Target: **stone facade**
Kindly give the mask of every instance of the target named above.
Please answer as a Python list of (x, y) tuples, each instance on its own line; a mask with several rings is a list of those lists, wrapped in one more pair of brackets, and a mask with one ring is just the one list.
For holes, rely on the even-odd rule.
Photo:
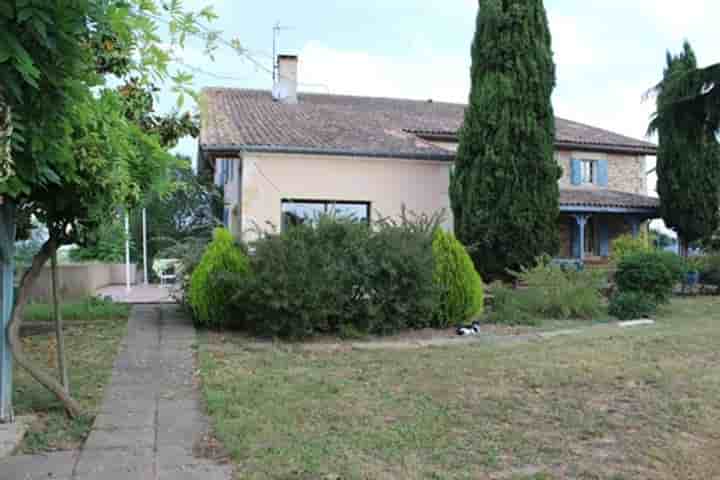
[(639, 156), (590, 152), (560, 150), (556, 152), (556, 157), (563, 170), (563, 174), (560, 180), (560, 188), (572, 187), (571, 180), (571, 159), (608, 160), (608, 189), (643, 195), (647, 195), (646, 161), (644, 156)]

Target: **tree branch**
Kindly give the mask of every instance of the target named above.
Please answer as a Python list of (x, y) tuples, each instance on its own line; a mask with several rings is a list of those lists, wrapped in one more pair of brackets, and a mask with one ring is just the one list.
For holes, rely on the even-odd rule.
[(41, 273), (42, 269), (52, 254), (54, 240), (47, 240), (33, 259), (31, 267), (24, 272), (16, 298), (11, 320), (7, 328), (7, 334), (12, 354), (16, 362), (27, 371), (32, 377), (49, 390), (62, 402), (69, 416), (75, 418), (83, 414), (81, 405), (68, 394), (59, 382), (36, 366), (24, 355), (19, 334), (25, 307), (28, 303), (32, 287)]

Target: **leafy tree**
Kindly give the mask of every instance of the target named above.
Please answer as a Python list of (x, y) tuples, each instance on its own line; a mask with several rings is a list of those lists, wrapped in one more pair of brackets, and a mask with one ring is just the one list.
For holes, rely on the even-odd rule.
[(664, 90), (672, 89), (671, 84), (677, 83), (687, 85), (687, 95), (658, 106), (658, 116), (671, 116), (677, 118), (691, 119), (690, 124), (694, 128), (701, 126), (712, 132), (720, 132), (720, 62), (703, 68), (694, 67), (682, 70), (678, 69), (665, 76), (660, 83), (650, 91), (656, 94)]
[[(50, 237), (42, 246), (21, 280), (7, 330), (13, 356), (19, 364), (60, 399), (71, 416), (80, 415), (80, 407), (54, 378), (30, 363), (23, 354), (19, 334), (24, 308), (33, 284), (43, 266), (60, 244), (72, 242), (97, 225), (98, 219), (119, 206), (130, 206), (142, 199), (146, 192), (158, 188), (171, 157), (164, 150), (156, 133), (149, 134), (128, 117), (128, 106), (119, 93), (105, 89), (97, 95), (92, 88), (101, 85), (108, 74), (123, 78), (133, 73), (142, 85), (151, 85), (151, 79), (167, 79), (172, 58), (157, 35), (158, 21), (166, 22), (173, 35), (173, 44), (182, 47), (186, 35), (198, 32), (200, 19), (214, 19), (212, 11), (186, 12), (178, 1), (161, 4), (152, 0), (55, 0), (39, 3), (16, 0), (0, 4), (0, 199), (0, 257), (3, 273), (3, 317), (7, 317), (12, 296), (13, 248), (16, 235), (15, 221), (18, 209), (31, 212), (48, 226)], [(5, 420), (10, 414), (7, 376), (4, 371), (0, 391), (0, 417)], [(182, 74), (172, 76), (179, 99), (187, 90), (189, 76)], [(209, 50), (214, 36), (205, 34)]]
[[(163, 193), (152, 193), (142, 204), (147, 211), (148, 251), (148, 260), (150, 264), (157, 255), (176, 257), (182, 256), (181, 252), (189, 243), (196, 242), (208, 243), (211, 239), (215, 228), (222, 226), (223, 198), (220, 190), (209, 176), (197, 176), (193, 170), (190, 159), (186, 157), (177, 157), (169, 173), (169, 189)], [(135, 213), (131, 218), (131, 236), (135, 239), (142, 239), (142, 217), (140, 209), (136, 209)]]
[(555, 84), (555, 73), (547, 18), (542, 0), (481, 0), (472, 50), (471, 91), (460, 138), (455, 168), (451, 178), (450, 196), (458, 239), (469, 247), (477, 269), (486, 278), (502, 277), (507, 270), (531, 264), (543, 253), (554, 254), (559, 248), (558, 220), (559, 214), (559, 197), (558, 182), (561, 172), (553, 155), (555, 125), (551, 97)]
[(691, 73), (697, 70), (697, 60), (691, 45), (686, 42), (681, 53), (677, 55), (667, 54), (667, 63), (664, 73), (664, 83), (659, 87), (657, 97), (657, 113), (650, 126), (649, 131), (658, 133), (657, 173), (658, 177), (657, 190), (661, 200), (660, 214), (668, 227), (674, 229), (680, 236), (682, 255), (687, 255), (688, 244), (704, 238), (709, 238), (718, 227), (720, 219), (720, 148), (714, 134), (705, 124), (706, 119), (681, 110), (668, 109), (667, 106), (697, 94), (698, 87)]

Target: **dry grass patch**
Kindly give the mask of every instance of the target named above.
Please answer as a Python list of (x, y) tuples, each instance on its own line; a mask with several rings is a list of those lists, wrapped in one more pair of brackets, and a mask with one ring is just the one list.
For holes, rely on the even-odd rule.
[[(28, 373), (16, 366), (14, 370), (14, 387), (13, 398), (16, 414), (21, 415), (31, 413), (37, 415), (39, 419), (27, 434), (20, 448), (20, 453), (36, 453), (46, 451), (74, 449), (81, 445), (90, 430), (95, 412), (101, 402), (105, 385), (109, 379), (119, 344), (126, 332), (128, 309), (123, 319), (101, 319), (91, 320), (87, 318), (66, 322), (64, 327), (69, 379), (72, 393), (89, 415), (70, 421), (66, 416), (61, 405), (51, 393), (30, 377)], [(45, 366), (47, 370), (57, 372), (55, 361), (54, 332), (43, 329), (35, 335), (23, 337), (24, 350), (36, 364)]]
[(238, 466), (238, 478), (312, 478), (377, 479), (382, 478), (487, 479), (703, 479), (720, 477), (720, 372), (717, 366), (720, 362), (720, 300), (715, 298), (679, 299), (664, 311), (657, 326), (624, 330), (605, 328), (588, 330), (585, 334), (510, 345), (469, 344), (455, 347), (400, 351), (306, 351), (289, 345), (258, 351), (247, 350), (245, 339), (228, 336), (205, 336), (200, 351), (202, 384), (217, 433)]

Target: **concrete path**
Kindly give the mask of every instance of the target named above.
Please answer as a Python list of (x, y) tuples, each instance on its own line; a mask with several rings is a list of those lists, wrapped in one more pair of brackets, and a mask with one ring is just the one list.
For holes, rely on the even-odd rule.
[(84, 480), (98, 479), (107, 480), (133, 479), (144, 480), (223, 480), (232, 478), (231, 467), (194, 456), (194, 449), (203, 439), (208, 429), (208, 421), (202, 413), (199, 394), (194, 383), (194, 362), (193, 355), (196, 336), (193, 326), (175, 305), (156, 306), (144, 305), (135, 307), (129, 321), (128, 332), (115, 363), (111, 379), (92, 431), (81, 451), (52, 454), (45, 456), (12, 457), (0, 463), (0, 480), (30, 480), (41, 479)]

